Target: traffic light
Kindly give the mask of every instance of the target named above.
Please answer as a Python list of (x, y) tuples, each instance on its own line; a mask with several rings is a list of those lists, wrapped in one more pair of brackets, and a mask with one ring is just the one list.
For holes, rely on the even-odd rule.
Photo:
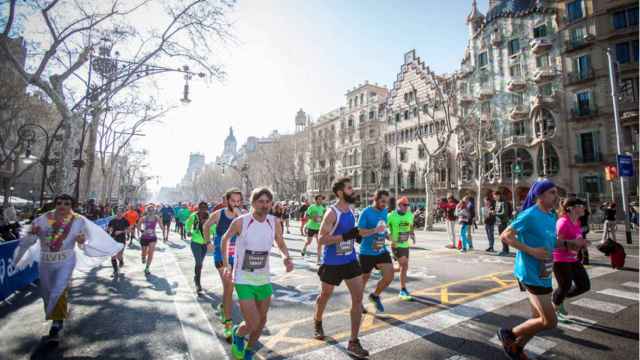
[(608, 165), (607, 167), (606, 165), (604, 169), (605, 173), (605, 179), (608, 181), (614, 181), (618, 176), (618, 174), (617, 167), (613, 165)]

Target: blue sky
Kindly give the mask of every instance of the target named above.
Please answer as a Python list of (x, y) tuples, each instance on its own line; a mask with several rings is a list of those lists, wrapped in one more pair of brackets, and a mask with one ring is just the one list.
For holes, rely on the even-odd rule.
[[(384, 1), (290, 0), (241, 0), (232, 15), (237, 44), (226, 46), (222, 55), (229, 77), (223, 84), (192, 83), (192, 103), (169, 114), (160, 125), (147, 129), (147, 136), (138, 143), (149, 150), (152, 173), (161, 177), (156, 185), (172, 185), (179, 181), (185, 171), (189, 152), (203, 152), (209, 162), (222, 151), (229, 126), (233, 126), (240, 145), (249, 136), (267, 136), (274, 128), (286, 133), (292, 131), (295, 114), (300, 107), (315, 117), (344, 104), (345, 91), (366, 80), (390, 86), (398, 73), (405, 52), (413, 48), (436, 72), (450, 72), (458, 67), (467, 41), (466, 17), (471, 7), (471, 0)], [(182, 86), (180, 78), (166, 80), (164, 87), (168, 99), (176, 99)], [(481, 11), (486, 12), (487, 0), (479, 1)]]

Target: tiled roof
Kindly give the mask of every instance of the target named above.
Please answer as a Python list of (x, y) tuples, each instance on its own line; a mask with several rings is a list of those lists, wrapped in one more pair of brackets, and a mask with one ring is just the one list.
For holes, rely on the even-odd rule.
[(545, 5), (546, 1), (538, 0), (502, 0), (491, 9), (490, 9), (485, 18), (485, 24), (488, 24), (494, 20), (501, 17), (505, 17), (524, 16), (536, 12), (544, 12), (553, 9), (549, 6)]

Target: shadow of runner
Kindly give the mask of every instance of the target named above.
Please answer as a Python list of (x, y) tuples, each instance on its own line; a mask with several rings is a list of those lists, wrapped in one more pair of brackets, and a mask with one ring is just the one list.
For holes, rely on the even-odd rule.
[(165, 278), (158, 277), (154, 273), (150, 273), (145, 275), (148, 282), (152, 285), (152, 289), (160, 291), (164, 291), (167, 295), (171, 295), (175, 294), (174, 290), (178, 287), (177, 283), (170, 284)]

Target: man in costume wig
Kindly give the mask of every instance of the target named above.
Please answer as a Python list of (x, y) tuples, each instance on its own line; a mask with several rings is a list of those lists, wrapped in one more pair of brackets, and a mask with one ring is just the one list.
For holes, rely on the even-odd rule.
[(65, 194), (57, 196), (54, 200), (55, 209), (45, 213), (34, 220), (30, 231), (22, 239), (14, 255), (14, 263), (18, 269), (26, 267), (34, 262), (38, 262), (41, 289), (44, 302), (46, 320), (53, 320), (49, 334), (48, 341), (59, 342), (63, 323), (68, 314), (68, 289), (74, 268), (85, 272), (90, 270), (123, 249), (123, 244), (117, 242), (98, 226), (83, 216), (72, 211), (74, 200), (71, 196)]

